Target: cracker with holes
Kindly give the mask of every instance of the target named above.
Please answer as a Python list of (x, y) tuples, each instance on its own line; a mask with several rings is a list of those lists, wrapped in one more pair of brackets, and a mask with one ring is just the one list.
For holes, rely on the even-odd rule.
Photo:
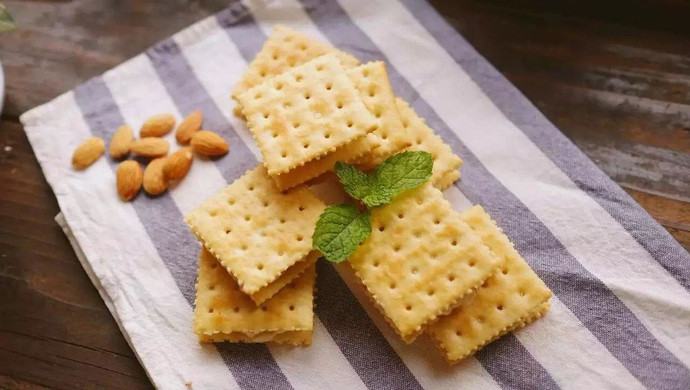
[(332, 152), (338, 148), (364, 136), (375, 129), (378, 121), (367, 109), (350, 79), (335, 55), (324, 55), (278, 76), (271, 78), (241, 94), (238, 99), (250, 130), (262, 154), (264, 164), (271, 176), (282, 174)]
[(300, 65), (326, 54), (334, 54), (344, 67), (353, 67), (358, 65), (359, 61), (350, 55), (301, 33), (281, 25), (276, 25), (261, 49), (249, 66), (232, 93), (232, 97), (236, 99), (249, 89), (296, 66)]
[(425, 122), (404, 100), (397, 98), (396, 102), (399, 113), (402, 119), (403, 126), (412, 144), (407, 150), (418, 151), (426, 151), (431, 153), (434, 160), (434, 165), (431, 180), (434, 186), (442, 190), (448, 187), (460, 178), (460, 174), (459, 169), (462, 165), (462, 161), (452, 150)]
[(348, 70), (347, 74), (354, 83), (356, 89), (365, 106), (378, 120), (376, 129), (364, 137), (345, 145), (326, 155), (280, 175), (274, 176), (276, 183), (281, 190), (286, 190), (301, 184), (333, 169), (335, 163), (339, 161), (360, 163), (366, 161), (372, 164), (379, 164), (387, 157), (407, 147), (410, 143), (402, 125), (384, 63), (377, 60)]
[(313, 160), (301, 166), (279, 175), (272, 176), (278, 188), (282, 191), (288, 190), (320, 176), (329, 171), (332, 171), (337, 161), (348, 162), (372, 150), (376, 145), (376, 140), (368, 137), (362, 137), (349, 144), (345, 145), (326, 155), (316, 160)]
[(402, 125), (401, 119), (387, 73), (385, 63), (381, 61), (367, 63), (347, 71), (349, 76), (353, 81), (365, 105), (379, 121), (377, 128), (366, 137), (374, 139), (378, 146), (369, 153), (355, 161), (360, 165), (374, 166), (379, 164), (388, 157), (411, 145), (410, 139), (406, 130)]
[(548, 309), (551, 292), (520, 255), (509, 240), (481, 206), (475, 206), (461, 214), (463, 220), (476, 232), (480, 235), (484, 243), (503, 261), (498, 269), (476, 292), (471, 298), (465, 301), (452, 312), (429, 327), (428, 332), (437, 345), (442, 351), (447, 361), (454, 363), (473, 354), (485, 345), (512, 330), (518, 329), (543, 315)]
[(326, 206), (304, 186), (287, 193), (281, 193), (267, 174), (265, 169), (261, 164), (203, 203), (189, 214), (185, 220), (197, 237), (237, 281), (241, 290), (259, 304), (268, 299), (316, 261), (317, 253), (312, 251), (311, 239), (317, 219)]
[(480, 237), (465, 223), (438, 189), (428, 183), (398, 197), (390, 204), (372, 211), (372, 234), (350, 258), (349, 263), (370, 294), (371, 298), (404, 341), (411, 342), (431, 323), (439, 316), (449, 313), (464, 297), (482, 284), (496, 269), (501, 261), (481, 241)]
[(210, 252), (202, 248), (199, 260), (198, 279), (196, 289), (196, 299), (194, 317), (194, 330), (201, 342), (271, 342), (296, 345), (310, 345), (313, 328), (313, 309), (315, 278), (315, 264), (311, 263), (304, 272), (286, 287), (282, 289), (269, 301), (257, 306), (253, 300), (241, 291), (237, 283)]

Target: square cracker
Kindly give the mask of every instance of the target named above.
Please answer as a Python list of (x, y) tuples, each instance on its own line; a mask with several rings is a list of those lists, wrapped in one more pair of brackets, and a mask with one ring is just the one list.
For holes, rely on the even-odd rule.
[(272, 297), (299, 276), (318, 260), (321, 255), (318, 251), (311, 251), (306, 257), (289, 267), (276, 279), (257, 291), (249, 295), (252, 300), (258, 305), (260, 305)]
[(359, 65), (359, 61), (352, 56), (306, 35), (281, 25), (276, 25), (259, 52), (250, 64), (232, 93), (232, 97), (236, 99), (243, 93), (267, 79), (283, 73), (288, 70), (326, 54), (335, 54), (345, 68)]
[(338, 161), (349, 162), (359, 157), (372, 150), (376, 145), (376, 140), (365, 136), (339, 148), (332, 152), (316, 160), (312, 160), (301, 166), (279, 175), (272, 176), (278, 188), (283, 191), (293, 188), (310, 180), (320, 176), (325, 173), (332, 170)]
[(354, 83), (356, 89), (365, 106), (378, 120), (376, 129), (363, 137), (341, 147), (317, 160), (313, 160), (288, 172), (275, 176), (276, 184), (282, 191), (303, 183), (333, 169), (335, 163), (339, 161), (361, 163), (360, 161), (368, 161), (372, 164), (377, 165), (387, 157), (411, 145), (402, 124), (396, 105), (395, 100), (386, 71), (385, 63), (378, 61), (369, 63), (347, 70), (347, 74)]
[(303, 186), (288, 193), (281, 193), (267, 174), (265, 168), (259, 165), (203, 203), (186, 216), (185, 220), (191, 229), (205, 246), (238, 282), (243, 292), (256, 298), (260, 301), (267, 296), (261, 290), (272, 283), (281, 281), (280, 276), (285, 273), (295, 276), (300, 273), (288, 272), (289, 267), (300, 267), (301, 261), (309, 261), (309, 255), (312, 249), (311, 239), (318, 217), (325, 208), (325, 204)]
[(202, 342), (230, 341), (235, 342), (265, 342), (269, 341), (292, 344), (310, 344), (313, 327), (313, 303), (315, 280), (315, 264), (311, 264), (307, 270), (287, 287), (278, 292), (270, 301), (258, 306), (245, 294), (240, 289), (236, 282), (209, 252), (202, 248), (199, 260), (199, 271), (196, 289), (196, 297), (194, 319), (194, 330)]
[(365, 135), (376, 128), (377, 120), (366, 108), (352, 82), (335, 55), (329, 54), (320, 57), (263, 82), (240, 95), (238, 99), (250, 130), (263, 156), (263, 162), (271, 176), (281, 174), (333, 151), (337, 148)]
[(397, 108), (395, 99), (387, 73), (385, 63), (381, 61), (367, 63), (357, 67), (347, 70), (348, 75), (353, 81), (365, 105), (379, 121), (377, 128), (367, 136), (376, 140), (379, 146), (370, 153), (357, 160), (356, 164), (374, 166), (380, 164), (384, 159), (398, 152), (411, 145), (411, 141), (407, 134), (407, 130), (403, 127), (401, 117)]
[(422, 330), (439, 316), (449, 313), (464, 296), (483, 283), (498, 268), (499, 260), (481, 241), (480, 237), (464, 222), (438, 189), (427, 183), (421, 187), (401, 195), (390, 204), (372, 211), (372, 234), (350, 258), (349, 263), (370, 294), (373, 300), (390, 323), (406, 342), (411, 343)]
[(448, 187), (455, 181), (459, 179), (460, 175), (458, 169), (462, 166), (462, 161), (452, 150), (425, 122), (404, 100), (397, 98), (396, 102), (402, 121), (403, 126), (406, 130), (412, 144), (408, 149), (414, 151), (427, 151), (431, 153), (434, 160), (434, 165), (431, 180), (436, 187), (442, 190)]
[(472, 297), (466, 300), (448, 315), (440, 318), (438, 322), (429, 327), (428, 332), (443, 352), (446, 360), (453, 363), (473, 354), (485, 345), (512, 330), (522, 327), (545, 313), (548, 309), (551, 292), (545, 284), (534, 272), (516, 250), (510, 241), (481, 206), (475, 206), (461, 214), (462, 218), (502, 260), (501, 266), (476, 292)]

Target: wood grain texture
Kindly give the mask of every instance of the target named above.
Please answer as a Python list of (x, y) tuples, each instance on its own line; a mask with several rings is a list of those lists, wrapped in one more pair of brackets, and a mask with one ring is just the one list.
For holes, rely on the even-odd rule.
[(537, 106), (541, 111), (611, 177), (622, 186), (690, 202), (690, 67), (690, 24), (678, 15), (690, 15), (690, 2), (665, 1), (663, 6), (641, 1), (626, 2), (624, 11), (614, 2), (557, 3), (498, 0), (481, 2), (461, 2), (431, 1), (437, 8), (466, 39)]
[[(29, 1), (5, 1), (21, 28), (18, 33), (0, 35), (0, 57), (4, 63), (8, 93), (0, 131), (0, 297), (0, 389), (151, 388), (150, 383), (53, 218), (58, 211), (56, 201), (39, 168), (17, 118), (19, 114), (128, 59), (167, 36), (225, 6), (227, 0), (185, 1), (47, 0)], [(497, 0), (479, 2), (435, 0), (435, 7), (491, 62), (553, 121), (557, 126), (659, 221), (686, 249), (690, 249), (690, 66), (690, 22), (690, 3), (679, 1), (628, 1), (624, 5), (602, 2), (537, 2)]]
[(0, 195), (0, 297), (0, 374), (0, 388), (37, 388), (41, 386), (64, 389), (100, 387), (130, 389), (150, 387), (148, 380), (109, 312), (80, 265), (60, 227), (55, 223), (54, 218), (59, 209), (52, 192), (45, 180), (21, 126), (15, 122), (1, 121), (0, 126), (0, 181), (4, 185)]

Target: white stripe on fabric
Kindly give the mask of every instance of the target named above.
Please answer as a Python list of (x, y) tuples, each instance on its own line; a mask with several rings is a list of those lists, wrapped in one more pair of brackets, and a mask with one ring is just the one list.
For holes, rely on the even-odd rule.
[(178, 45), (187, 61), (195, 74), (225, 118), (233, 128), (258, 161), (262, 161), (261, 154), (243, 120), (234, 115), (233, 111), (235, 104), (234, 100), (230, 98), (230, 93), (247, 68), (247, 64), (237, 49), (232, 43), (223, 29), (218, 23), (216, 17), (210, 17), (176, 34), (172, 38)]
[[(563, 389), (576, 389), (600, 387), (605, 384), (606, 388), (639, 389), (645, 388), (596, 338), (554, 294), (551, 299), (551, 307), (547, 315), (529, 326), (513, 333), (521, 343)], [(461, 211), (471, 206), (471, 202), (466, 198), (458, 188), (453, 186), (444, 191), (444, 197), (450, 201), (457, 210)]]
[[(138, 347), (134, 351), (155, 385), (160, 388), (182, 388), (187, 380), (209, 389), (239, 388), (214, 347), (201, 345), (190, 335), (192, 311), (159, 256), (132, 206), (121, 202), (114, 188), (114, 175), (106, 159), (102, 158), (87, 170), (65, 175), (51, 177), (60, 207), (84, 253), (89, 259), (94, 273), (111, 299), (127, 336)], [(54, 101), (52, 107), (54, 115), (43, 115), (25, 128), (36, 154), (41, 156), (42, 167), (70, 161), (63, 155), (57, 156), (51, 149), (57, 151), (56, 144), (76, 145), (91, 135), (71, 92)], [(164, 302), (165, 306), (152, 311), (149, 302)], [(104, 242), (113, 244), (105, 254)], [(160, 348), (166, 345), (177, 345), (176, 349)], [(115, 243), (127, 243), (126, 248)], [(124, 269), (137, 271), (122, 273)], [(59, 150), (72, 150), (74, 146)], [(46, 172), (58, 172), (44, 168)], [(122, 289), (124, 283), (130, 288)], [(98, 237), (109, 237), (100, 241)], [(34, 121), (27, 117), (27, 123)]]
[[(665, 347), (686, 364), (690, 364), (690, 327), (687, 320), (690, 316), (690, 294), (670, 275), (598, 204), (582, 191), (562, 172), (521, 132), (503, 115), (443, 49), (400, 3), (354, 0), (340, 3), (352, 19), (378, 45), (388, 58), (444, 120), (497, 179), (523, 202), (549, 229), (578, 261), (607, 285)], [(647, 291), (653, 291), (684, 309), (669, 318), (667, 312), (652, 309), (640, 303), (647, 295)], [(435, 61), (417, 61), (421, 58), (435, 58)], [(387, 17), (374, 19), (370, 15), (383, 15)]]
[[(559, 302), (554, 304), (548, 317), (559, 326), (580, 330), (568, 335), (570, 345), (580, 345), (585, 349), (571, 348), (562, 348), (556, 352), (548, 350), (530, 338), (521, 337), (520, 331), (516, 336), (530, 352), (547, 370), (563, 388), (578, 388), (578, 385), (586, 385), (590, 379), (584, 378), (573, 380), (573, 370), (563, 370), (563, 367), (588, 367), (595, 373), (597, 368), (603, 372), (614, 373), (619, 382), (634, 388), (643, 387), (597, 340), (566, 307)], [(329, 41), (311, 22), (298, 2), (280, 1), (282, 6), (273, 3), (271, 7), (265, 8), (250, 2), (246, 2), (264, 33), (270, 33), (274, 24), (279, 22), (323, 40), (325, 42)], [(419, 376), (430, 371), (426, 369), (416, 371), (410, 362), (416, 355), (413, 350), (410, 354), (410, 349), (396, 348), (395, 343), (400, 344), (396, 335), (392, 335), (388, 325), (379, 321), (377, 324), (387, 338), (423, 386), (428, 387), (427, 383)], [(444, 191), (444, 195), (459, 211), (468, 207), (472, 204), (455, 186)], [(536, 328), (550, 339), (558, 339), (565, 336), (559, 329), (552, 329), (543, 325)], [(371, 304), (366, 300), (359, 299), (372, 318), (377, 319), (378, 310), (371, 311)], [(283, 18), (287, 13), (291, 22), (286, 24)], [(488, 375), (480, 364), (475, 366)], [(602, 383), (610, 381), (605, 377), (601, 377)], [(348, 283), (352, 290), (357, 285)], [(409, 352), (409, 357), (403, 354)], [(429, 385), (436, 382), (432, 380)]]

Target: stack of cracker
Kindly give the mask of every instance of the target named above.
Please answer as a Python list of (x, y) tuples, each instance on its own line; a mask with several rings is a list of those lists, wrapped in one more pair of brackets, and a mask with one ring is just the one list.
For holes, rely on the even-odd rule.
[(233, 92), (237, 114), (244, 117), (262, 155), (263, 163), (193, 211), (185, 220), (202, 243), (194, 327), (201, 341), (271, 342), (309, 344), (313, 325), (314, 262), (321, 255), (312, 249), (312, 234), (319, 216), (326, 206), (307, 189), (308, 182), (332, 170), (337, 161), (353, 163), (363, 170), (371, 169), (390, 156), (405, 150), (431, 152), (434, 164), (430, 181), (396, 198), (392, 203), (371, 211), (372, 233), (350, 258), (349, 263), (376, 306), (404, 341), (410, 343), (426, 331), (451, 363), (470, 355), (487, 343), (542, 316), (548, 309), (550, 292), (484, 210), (478, 206), (463, 213), (456, 212), (440, 192), (459, 179), (462, 161), (406, 102), (394, 96), (383, 61), (361, 64), (354, 57), (285, 27), (277, 26)]
[(201, 341), (265, 342), (269, 341), (299, 345), (310, 343), (313, 326), (313, 303), (315, 280), (315, 262), (319, 254), (311, 249), (311, 238), (315, 224), (325, 205), (304, 186), (287, 193), (280, 192), (262, 165), (248, 172), (216, 195), (207, 200), (184, 219), (202, 244), (199, 265), (194, 325), (195, 330)]
[(365, 169), (376, 166), (386, 158), (405, 149), (431, 151), (437, 159), (434, 180), (447, 187), (460, 177), (458, 169), (463, 162), (414, 113), (405, 102), (394, 96), (386, 71), (385, 63), (379, 61), (362, 64), (352, 56), (283, 26), (277, 26), (241, 79), (232, 95), (237, 102), (235, 112), (246, 118), (248, 126), (262, 154), (264, 165), (280, 190), (288, 190), (332, 170), (337, 161), (354, 163)]

